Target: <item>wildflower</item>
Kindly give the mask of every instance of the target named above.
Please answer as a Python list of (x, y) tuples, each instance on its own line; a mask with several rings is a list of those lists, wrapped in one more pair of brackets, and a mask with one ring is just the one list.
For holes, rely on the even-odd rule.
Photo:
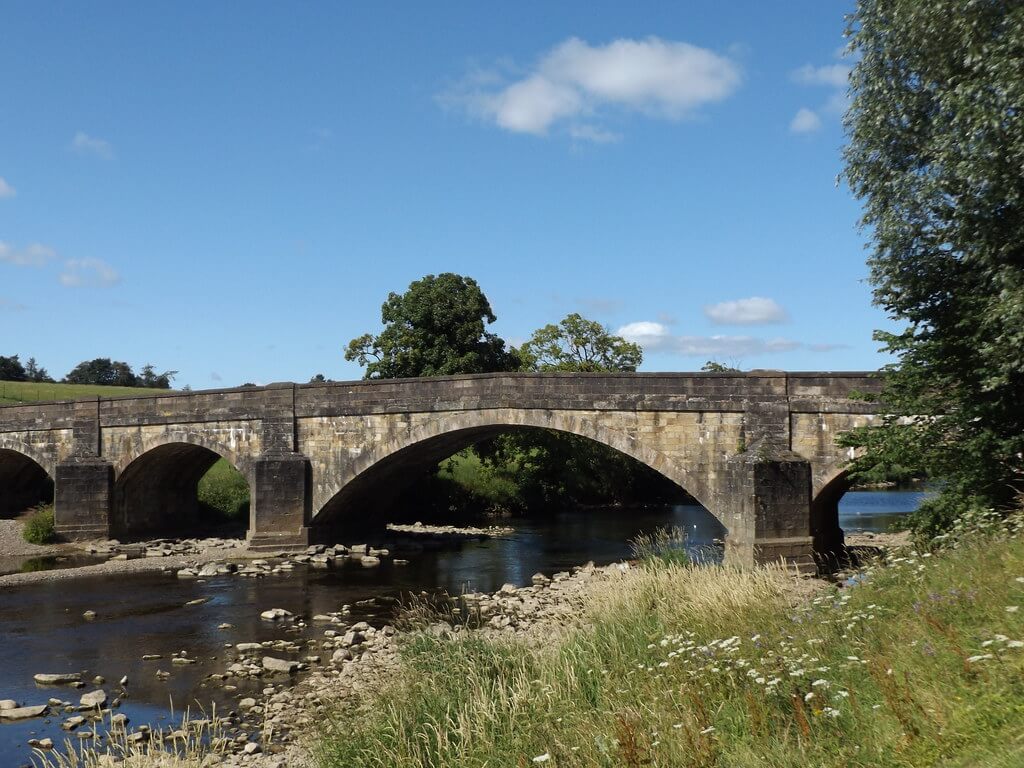
[(1016, 640), (1011, 640), (1006, 643), (1006, 648), (1018, 649), (1024, 647), (1024, 641)]
[(546, 753), (537, 756), (532, 759), (532, 763), (544, 763), (550, 760), (550, 754), (546, 752)]
[(976, 663), (984, 660), (993, 658), (993, 654), (983, 654), (969, 657), (966, 659), (967, 663)]
[(1020, 577), (1016, 577), (1015, 581), (1019, 583), (1024, 583), (1024, 576), (1018, 576)]
[(804, 697), (804, 702), (808, 702), (816, 696), (813, 692), (808, 692)]
[(714, 726), (709, 726), (700, 731), (700, 735), (705, 735), (709, 733), (713, 732), (716, 730)]
[(680, 729), (683, 727), (681, 722), (676, 724), (673, 724), (672, 727), (674, 729)]
[(827, 688), (829, 685), (828, 681), (823, 679), (818, 679), (812, 682), (812, 687), (818, 687)]
[(1020, 606), (1014, 605), (1011, 606), (1006, 606), (1005, 611), (1008, 613), (1014, 613), (1018, 612)]
[(835, 693), (840, 697), (843, 698), (847, 698), (850, 694), (846, 691), (844, 690), (840, 690)]
[(840, 711), (831, 707), (824, 707), (822, 713), (830, 717), (835, 718), (840, 717)]

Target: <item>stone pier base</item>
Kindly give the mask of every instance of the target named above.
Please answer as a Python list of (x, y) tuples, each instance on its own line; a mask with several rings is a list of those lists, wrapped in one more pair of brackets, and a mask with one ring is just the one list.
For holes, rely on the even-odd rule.
[(55, 525), (58, 536), (66, 540), (83, 540), (99, 538), (109, 538), (111, 534), (111, 506), (113, 483), (113, 468), (110, 462), (98, 457), (72, 457), (58, 464), (56, 468), (55, 485)]

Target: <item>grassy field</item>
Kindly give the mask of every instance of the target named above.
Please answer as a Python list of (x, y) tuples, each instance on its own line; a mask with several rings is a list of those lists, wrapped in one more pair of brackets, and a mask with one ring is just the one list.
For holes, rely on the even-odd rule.
[(112, 386), (22, 382), (0, 381), (0, 405), (5, 404), (57, 400), (70, 400), (78, 398), (93, 396), (114, 397), (136, 395), (152, 395), (168, 391), (149, 388), (119, 387)]
[(320, 766), (485, 767), (693, 766), (698, 768), (760, 766), (1024, 766), (1024, 539), (1017, 535), (976, 535), (956, 548), (933, 554), (906, 553), (868, 570), (860, 587), (828, 590), (795, 603), (781, 571), (699, 568), (653, 560), (591, 598), (589, 625), (538, 646), (511, 640), (490, 640), (470, 631), (445, 638), (422, 635), (404, 645), (401, 679), (363, 711), (338, 715), (318, 740)]

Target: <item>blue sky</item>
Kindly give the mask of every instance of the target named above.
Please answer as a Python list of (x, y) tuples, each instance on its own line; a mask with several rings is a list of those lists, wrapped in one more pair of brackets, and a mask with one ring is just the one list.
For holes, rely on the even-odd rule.
[(201, 388), (306, 379), (318, 371), (338, 380), (362, 375), (341, 353), (349, 338), (378, 329), (381, 301), (424, 274), (455, 271), (478, 279), (499, 318), (492, 330), (520, 343), (535, 329), (576, 310), (645, 344), (644, 370), (696, 370), (710, 357), (749, 368), (872, 369), (885, 362), (870, 334), (886, 320), (871, 304), (858, 204), (837, 181), (843, 135), (840, 122), (848, 62), (841, 58), (844, 3), (799, 2), (518, 3), (7, 3), (0, 15), (0, 354), (33, 355), (58, 378), (81, 360), (102, 356), (181, 371), (175, 384)]

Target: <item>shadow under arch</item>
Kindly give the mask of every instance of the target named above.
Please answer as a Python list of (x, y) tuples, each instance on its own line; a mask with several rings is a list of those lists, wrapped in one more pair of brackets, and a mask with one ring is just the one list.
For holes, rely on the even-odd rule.
[(54, 483), (47, 471), (37, 460), (20, 451), (7, 448), (0, 448), (0, 518), (8, 518), (39, 504), (52, 503), (54, 496)]
[[(485, 421), (477, 425), (444, 431), (415, 430), (403, 439), (397, 439), (377, 447), (354, 462), (333, 492), (314, 514), (310, 526), (321, 531), (354, 519), (356, 515), (365, 520), (388, 508), (412, 484), (445, 459), (464, 449), (501, 435), (519, 431), (547, 430), (589, 439), (618, 451), (653, 470), (708, 509), (703, 497), (707, 496), (704, 483), (696, 483), (698, 490), (692, 490), (684, 472), (662, 454), (643, 447), (634, 441), (629, 446), (631, 450), (622, 450), (622, 439), (606, 430), (589, 425), (586, 430), (560, 428), (547, 423), (524, 423), (521, 419), (514, 422)], [(712, 517), (725, 529), (724, 521), (710, 509)]]
[(853, 486), (849, 470), (841, 467), (836, 469), (817, 486), (811, 502), (811, 531), (816, 552), (829, 554), (842, 552), (844, 545), (844, 532), (839, 523), (839, 503), (844, 495)]
[[(198, 483), (211, 467), (222, 458), (229, 459), (211, 449), (192, 443), (172, 442), (153, 447), (135, 458), (119, 472), (114, 484), (111, 526), (112, 536), (129, 538), (168, 533), (180, 534), (182, 530), (202, 522), (202, 507), (198, 498)], [(246, 480), (251, 487), (251, 479), (246, 474)]]

